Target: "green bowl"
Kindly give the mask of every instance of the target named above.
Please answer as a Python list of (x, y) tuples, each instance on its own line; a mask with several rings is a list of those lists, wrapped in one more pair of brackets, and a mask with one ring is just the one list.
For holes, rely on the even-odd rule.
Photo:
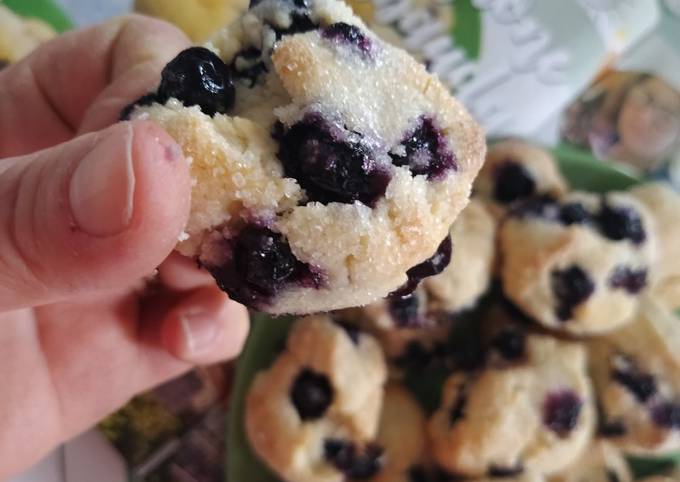
[[(254, 314), (252, 322), (252, 330), (238, 363), (234, 388), (232, 394), (228, 424), (227, 449), (227, 482), (281, 482), (256, 457), (250, 447), (243, 427), (245, 395), (256, 373), (269, 367), (280, 348), (284, 346), (287, 332), (294, 320), (293, 316), (273, 319), (266, 315)], [(601, 193), (609, 191), (627, 189), (641, 182), (640, 179), (620, 169), (599, 161), (590, 155), (568, 146), (559, 146), (554, 152), (562, 172), (573, 188)], [(631, 466), (638, 477), (659, 473), (680, 464), (680, 456), (657, 459), (631, 458)], [(413, 377), (412, 383), (406, 382), (426, 407), (436, 402), (436, 393), (431, 384), (422, 383), (423, 378), (440, 379), (435, 373), (433, 377)]]
[(72, 28), (73, 24), (69, 18), (57, 4), (50, 0), (0, 0), (0, 2), (22, 16), (38, 18), (49, 24), (58, 32), (63, 32)]

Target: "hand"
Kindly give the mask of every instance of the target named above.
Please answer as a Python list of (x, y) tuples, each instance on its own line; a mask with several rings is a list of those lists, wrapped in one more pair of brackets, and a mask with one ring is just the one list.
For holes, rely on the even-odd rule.
[[(209, 277), (188, 260), (171, 253), (187, 219), (190, 205), (189, 170), (178, 145), (160, 128), (148, 122), (120, 123), (112, 126), (124, 106), (156, 86), (162, 67), (189, 43), (181, 33), (165, 23), (134, 16), (91, 29), (67, 34), (33, 53), (29, 58), (0, 72), (0, 382), (0, 481), (26, 468), (58, 444), (92, 425), (138, 393), (190, 369), (192, 365), (232, 358), (239, 353), (248, 330), (247, 312), (220, 292)], [(154, 289), (145, 289), (144, 279), (160, 266)]]

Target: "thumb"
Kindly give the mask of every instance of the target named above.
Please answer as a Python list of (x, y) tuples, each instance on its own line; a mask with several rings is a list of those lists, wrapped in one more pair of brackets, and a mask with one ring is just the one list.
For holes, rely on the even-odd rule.
[(86, 291), (125, 287), (153, 271), (172, 250), (186, 222), (190, 204), (190, 182), (187, 163), (183, 160), (179, 146), (160, 128), (149, 122), (120, 123), (99, 133), (85, 135), (62, 145), (29, 155), (0, 161), (0, 311), (49, 303)]

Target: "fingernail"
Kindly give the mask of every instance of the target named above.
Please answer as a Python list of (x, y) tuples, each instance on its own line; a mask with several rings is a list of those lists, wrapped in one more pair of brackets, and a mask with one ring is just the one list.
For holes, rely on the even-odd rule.
[(213, 317), (202, 311), (188, 311), (180, 316), (180, 320), (186, 348), (190, 354), (198, 354), (211, 348), (213, 343), (219, 334), (220, 325)]
[(104, 139), (82, 160), (72, 176), (69, 193), (72, 213), (77, 227), (91, 236), (104, 237), (119, 234), (127, 229), (132, 219), (134, 201), (135, 179), (132, 156), (133, 131), (131, 124), (126, 124), (124, 132), (118, 131)]

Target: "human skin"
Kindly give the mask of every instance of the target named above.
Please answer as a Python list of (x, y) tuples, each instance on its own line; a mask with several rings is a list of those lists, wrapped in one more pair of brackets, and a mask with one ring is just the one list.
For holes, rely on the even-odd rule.
[[(195, 365), (235, 358), (241, 349), (249, 328), (246, 310), (217, 289), (209, 276), (172, 251), (188, 217), (191, 190), (188, 167), (178, 145), (162, 130), (150, 122), (115, 123), (123, 106), (156, 86), (162, 67), (189, 43), (182, 33), (165, 23), (141, 17), (126, 17), (86, 30), (70, 33), (40, 48), (23, 61), (0, 71), (0, 381), (0, 481), (34, 464), (58, 444), (87, 429), (136, 394), (183, 373)], [(158, 274), (150, 286), (148, 280), (158, 267)]]

